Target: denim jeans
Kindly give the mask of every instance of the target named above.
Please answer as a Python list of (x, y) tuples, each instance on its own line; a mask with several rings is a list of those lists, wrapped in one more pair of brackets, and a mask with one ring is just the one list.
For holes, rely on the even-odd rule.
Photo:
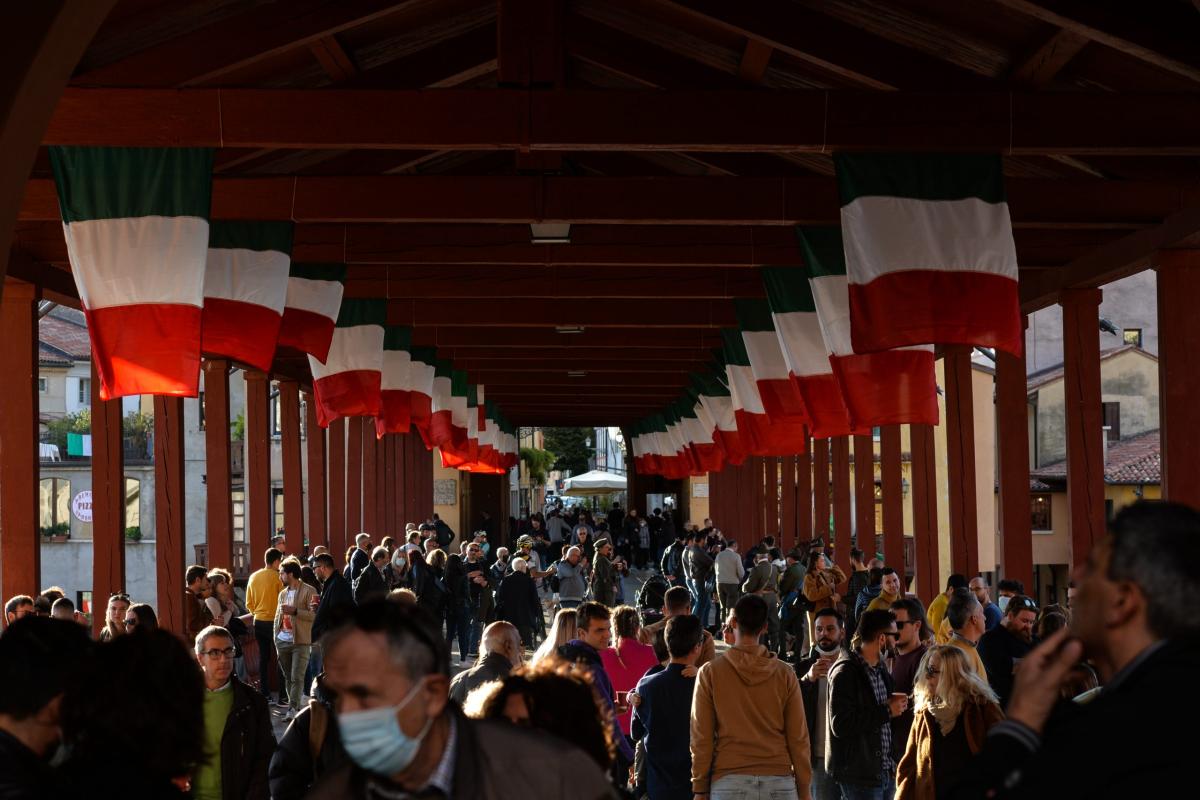
[(812, 776), (810, 792), (812, 800), (841, 800), (841, 794), (838, 783), (833, 780), (825, 770), (823, 757), (818, 757), (812, 768)]
[(470, 651), (471, 629), (470, 619), (471, 617), (469, 608), (461, 604), (456, 607), (452, 606), (448, 608), (446, 613), (447, 629), (447, 640), (449, 646), (457, 638), (459, 645), (460, 660), (465, 662)]
[(794, 800), (798, 797), (794, 776), (760, 776), (735, 774), (722, 777), (711, 785), (710, 800)]
[(276, 640), (280, 667), (285, 675), (289, 705), (293, 711), (300, 712), (302, 696), (305, 692), (304, 682), (311, 649), (311, 645), (302, 645)]
[[(275, 650), (274, 643), (274, 623), (270, 621), (255, 620), (253, 627), (254, 634), (259, 650), (259, 669), (260, 691), (265, 697), (270, 698), (270, 668), (272, 660), (272, 655)], [(279, 688), (279, 695), (282, 699), (286, 694), (286, 683), (282, 670), (278, 668)]]
[(709, 614), (712, 604), (712, 586), (706, 582), (702, 584), (698, 583), (694, 583), (696, 591), (694, 597), (693, 606), (694, 612), (701, 622), (703, 628), (707, 628), (710, 626), (709, 619)]
[(843, 783), (839, 783), (841, 794), (841, 800), (893, 800), (895, 792), (895, 778), (892, 773), (881, 774), (879, 785), (868, 787)]

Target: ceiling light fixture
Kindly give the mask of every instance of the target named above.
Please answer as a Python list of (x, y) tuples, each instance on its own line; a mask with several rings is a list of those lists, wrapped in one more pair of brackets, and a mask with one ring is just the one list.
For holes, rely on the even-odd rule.
[(530, 223), (531, 241), (534, 244), (570, 244), (571, 223)]
[(556, 326), (555, 329), (556, 333), (563, 334), (580, 334), (584, 332), (585, 328), (581, 326)]

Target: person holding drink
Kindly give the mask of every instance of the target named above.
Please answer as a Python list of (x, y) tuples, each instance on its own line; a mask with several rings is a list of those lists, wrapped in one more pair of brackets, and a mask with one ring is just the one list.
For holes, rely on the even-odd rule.
[(828, 684), (828, 673), (837, 659), (844, 651), (845, 626), (843, 617), (836, 609), (826, 608), (816, 613), (814, 623), (816, 640), (808, 655), (796, 662), (795, 667), (803, 697), (812, 755), (812, 774), (811, 795), (814, 800), (840, 800), (840, 789), (829, 777), (825, 769), (825, 757), (829, 741)]

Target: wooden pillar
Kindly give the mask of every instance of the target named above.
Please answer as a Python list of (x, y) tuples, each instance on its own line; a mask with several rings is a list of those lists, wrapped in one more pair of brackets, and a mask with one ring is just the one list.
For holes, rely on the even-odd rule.
[(184, 614), (186, 554), (186, 496), (184, 438), (184, 398), (155, 396), (154, 402), (155, 544), (158, 626), (177, 634), (182, 634), (187, 626)]
[(384, 452), (383, 479), (382, 484), (385, 516), (384, 531), (386, 535), (396, 537), (398, 532), (396, 526), (397, 514), (396, 503), (395, 464), (398, 436), (394, 434), (388, 434), (383, 438)]
[(278, 383), (280, 395), (280, 418), (284, 504), (284, 529), (288, 552), (299, 557), (304, 553), (304, 498), (303, 494), (302, 451), (300, 436), (300, 416), (299, 385), (293, 380), (283, 380)]
[(1026, 364), (1024, 355), (1016, 356), (996, 350), (996, 403), (1000, 525), (1002, 540), (1002, 573), (1004, 577), (1021, 581), (1029, 592), (1033, 592), (1033, 577), (1029, 442)]
[(778, 472), (780, 459), (776, 457), (767, 457), (764, 462), (765, 472), (764, 482), (765, 516), (764, 527), (765, 533), (776, 537), (778, 543), (781, 537), (781, 531), (779, 509), (779, 489)]
[(873, 437), (869, 434), (853, 436), (855, 544), (867, 554), (876, 550), (875, 510), (874, 455)]
[[(387, 521), (386, 486), (386, 470), (388, 439), (376, 439), (375, 444), (376, 457), (375, 462), (375, 484), (376, 488), (374, 496), (376, 519), (377, 535), (379, 539), (392, 534)], [(366, 425), (368, 438), (373, 438), (375, 434), (373, 421), (369, 420)]]
[(38, 375), (37, 290), (32, 284), (0, 280), (5, 290), (0, 305), (0, 375), (5, 376), (0, 394), (0, 600), (22, 594), (37, 596), (40, 584), (39, 475), (38, 421), (39, 415), (37, 380)]
[(1195, 250), (1163, 251), (1158, 254), (1157, 280), (1160, 401), (1160, 444), (1162, 495), (1164, 499), (1182, 502), (1195, 506), (1200, 505), (1200, 395), (1200, 332), (1195, 321), (1196, 310), (1200, 305), (1200, 251)]
[[(393, 480), (395, 487), (397, 511), (397, 530), (403, 534), (407, 522), (419, 523), (412, 512), (411, 501), (406, 488), (412, 457), (410, 451), (418, 437), (416, 433), (410, 429), (410, 433), (397, 437), (397, 449)], [(492, 547), (499, 546), (493, 542)]]
[(371, 534), (373, 544), (380, 538), (377, 511), (377, 442), (370, 419), (362, 419), (362, 426), (362, 529)]
[(899, 425), (881, 426), (880, 435), (881, 484), (882, 504), (883, 550), (885, 563), (901, 570), (904, 564), (903, 497), (901, 430)]
[(93, 532), (93, 580), (92, 584), (93, 612), (93, 632), (98, 633), (104, 624), (104, 612), (109, 595), (126, 589), (125, 539), (125, 493), (123, 463), (122, 406), (121, 398), (102, 402), (99, 396), (100, 380), (93, 360), (91, 378), (92, 394), (91, 403)]
[(1066, 290), (1060, 297), (1063, 315), (1064, 367), (1068, 501), (1071, 539), (1072, 566), (1084, 562), (1095, 543), (1103, 537), (1105, 530), (1105, 507), (1102, 416), (1099, 355), (1098, 312), (1102, 294), (1099, 289)]
[(245, 374), (246, 423), (245, 428), (246, 449), (245, 482), (246, 514), (245, 518), (246, 536), (251, 551), (250, 562), (255, 564), (268, 547), (274, 534), (274, 512), (271, 488), (270, 455), (271, 436), (269, 410), (269, 396), (270, 382), (265, 373), (247, 370)]
[(752, 534), (754, 542), (760, 541), (765, 534), (764, 527), (764, 485), (765, 463), (764, 457), (756, 456), (749, 460), (750, 466), (746, 476), (750, 490), (745, 496), (747, 501), (743, 506), (744, 515), (750, 516)]
[(315, 549), (317, 545), (329, 546), (329, 533), (327, 521), (326, 432), (318, 425), (315, 402), (311, 393), (304, 393), (305, 425), (307, 437), (308, 503), (308, 530), (310, 547)]
[(797, 484), (796, 488), (797, 510), (797, 528), (796, 532), (797, 543), (809, 541), (813, 538), (814, 501), (813, 490), (813, 439), (806, 438), (804, 453), (797, 454)]
[(971, 354), (971, 347), (955, 345), (946, 347), (944, 352), (947, 446), (947, 472), (950, 520), (952, 568), (969, 578), (979, 573), (978, 534)]
[(363, 417), (350, 417), (348, 422), (346, 468), (346, 549), (353, 545), (356, 535), (364, 530), (363, 517)]
[(434, 466), (432, 452), (418, 446), (414, 448), (416, 452), (415, 465), (417, 476), (417, 488), (418, 516), (424, 519), (431, 517), (433, 512), (433, 472)]
[(831, 439), (831, 445), (833, 460), (833, 505), (835, 562), (848, 573), (849, 569), (849, 552), (851, 548), (851, 496), (850, 489), (851, 481), (849, 459), (850, 441), (848, 435)]
[(793, 455), (780, 458), (780, 488), (781, 500), (780, 507), (781, 525), (779, 546), (784, 553), (796, 546), (798, 525), (797, 524), (797, 500), (796, 479), (797, 457)]
[(346, 442), (346, 420), (339, 418), (331, 423), (328, 430), (328, 490), (329, 548), (336, 562), (340, 564), (348, 547), (347, 536), (347, 465)]
[(827, 544), (831, 542), (832, 530), (831, 526), (830, 467), (830, 439), (814, 439), (813, 450), (812, 486), (813, 490), (813, 537), (823, 539)]
[(917, 595), (927, 607), (941, 590), (939, 577), (936, 463), (933, 426), (928, 425), (910, 425), (910, 433), (912, 456), (912, 481), (914, 528), (914, 572), (917, 582)]
[[(233, 513), (231, 463), (229, 361), (221, 359), (205, 359), (202, 363), (204, 386), (206, 524), (207, 565), (231, 568), (233, 564)], [(253, 564), (260, 553), (251, 559)]]

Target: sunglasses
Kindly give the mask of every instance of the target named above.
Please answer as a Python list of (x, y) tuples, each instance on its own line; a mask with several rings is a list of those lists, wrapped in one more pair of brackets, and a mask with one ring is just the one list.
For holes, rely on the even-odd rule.
[(891, 638), (897, 638), (899, 634), (897, 631), (886, 631), (882, 633)]
[(138, 620), (135, 618), (124, 619), (124, 624), (127, 628), (130, 627), (134, 627), (138, 624)]

